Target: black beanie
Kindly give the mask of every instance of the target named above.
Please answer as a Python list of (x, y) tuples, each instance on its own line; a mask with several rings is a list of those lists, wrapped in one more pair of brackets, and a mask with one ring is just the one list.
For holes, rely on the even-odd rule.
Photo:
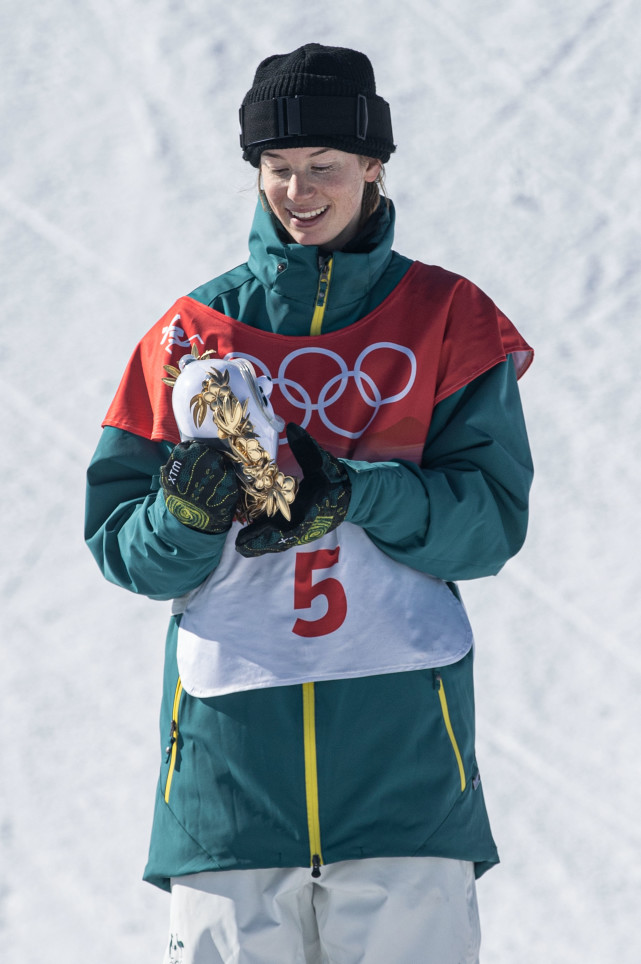
[(272, 56), (262, 61), (257, 69), (252, 87), (245, 96), (240, 111), (240, 138), (244, 159), (259, 168), (261, 152), (267, 149), (301, 147), (332, 147), (346, 152), (377, 158), (386, 163), (394, 149), (389, 105), (377, 95), (373, 68), (367, 56), (355, 50), (312, 43), (302, 46), (290, 53)]

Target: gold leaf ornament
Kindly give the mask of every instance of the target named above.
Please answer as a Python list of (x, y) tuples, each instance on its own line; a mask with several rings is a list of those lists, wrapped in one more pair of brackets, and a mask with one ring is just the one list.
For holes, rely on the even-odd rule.
[[(162, 381), (169, 386), (173, 388), (177, 379), (181, 373), (181, 369), (171, 365), (164, 365), (162, 370), (166, 371), (169, 377), (163, 377)], [(198, 360), (202, 360), (216, 353), (211, 349), (206, 351), (200, 356), (197, 344), (193, 342), (190, 353), (193, 359)]]
[[(248, 414), (249, 398), (241, 403), (229, 386), (229, 370), (220, 371), (212, 367), (202, 383), (202, 390), (191, 398), (190, 405), (195, 425), (201, 428), (210, 412), (219, 439), (227, 443), (229, 456), (235, 464), (243, 489), (241, 515), (250, 522), (263, 514), (273, 516), (279, 511), (287, 520), (291, 519), (291, 505), (295, 499), (298, 483), (294, 477), (284, 475), (261, 444)], [(172, 388), (181, 372), (173, 366), (167, 365), (163, 367), (170, 377), (161, 379)], [(210, 350), (199, 356), (195, 344), (192, 348), (192, 355), (198, 360), (214, 353)]]
[(171, 387), (174, 385), (176, 380), (181, 373), (179, 369), (174, 366), (170, 365), (164, 365), (163, 368), (168, 374), (171, 377), (163, 377), (162, 380), (163, 382)]

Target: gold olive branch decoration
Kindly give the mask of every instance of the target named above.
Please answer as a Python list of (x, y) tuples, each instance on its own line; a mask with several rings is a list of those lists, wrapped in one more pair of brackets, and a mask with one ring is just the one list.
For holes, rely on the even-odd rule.
[[(279, 511), (288, 521), (291, 517), (290, 506), (294, 500), (298, 484), (295, 478), (284, 475), (261, 444), (248, 416), (248, 400), (241, 404), (229, 386), (229, 372), (212, 368), (202, 383), (202, 391), (191, 398), (190, 405), (195, 423), (200, 429), (210, 411), (219, 439), (227, 442), (231, 459), (237, 464), (243, 488), (244, 515), (250, 522), (262, 514), (273, 516)], [(181, 370), (167, 364), (164, 369), (170, 377), (161, 379), (172, 388)], [(197, 346), (193, 345), (191, 353), (195, 359), (201, 359), (215, 353), (209, 350), (199, 357)]]
[[(169, 386), (173, 388), (178, 377), (181, 373), (180, 369), (172, 365), (164, 365), (163, 370), (167, 372), (170, 377), (163, 377), (162, 381)], [(211, 349), (207, 350), (200, 356), (197, 345), (194, 341), (191, 348), (191, 355), (196, 360), (202, 360), (216, 353)]]

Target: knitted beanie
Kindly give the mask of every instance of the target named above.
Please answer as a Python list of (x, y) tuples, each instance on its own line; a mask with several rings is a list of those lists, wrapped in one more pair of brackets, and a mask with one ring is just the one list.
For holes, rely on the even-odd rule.
[(346, 152), (377, 158), (386, 163), (394, 149), (389, 104), (377, 95), (373, 68), (367, 56), (355, 50), (312, 43), (301, 47), (288, 54), (274, 55), (262, 61), (257, 68), (252, 88), (247, 92), (240, 109), (240, 140), (244, 158), (255, 167), (259, 167), (261, 151), (269, 149), (300, 147), (332, 147)]

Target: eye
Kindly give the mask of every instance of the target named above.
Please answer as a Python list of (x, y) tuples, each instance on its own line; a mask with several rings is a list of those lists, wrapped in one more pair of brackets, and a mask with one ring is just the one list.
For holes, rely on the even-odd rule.
[(289, 170), (285, 168), (276, 168), (269, 166), (265, 165), (263, 169), (263, 173), (273, 178), (281, 178), (287, 176)]

